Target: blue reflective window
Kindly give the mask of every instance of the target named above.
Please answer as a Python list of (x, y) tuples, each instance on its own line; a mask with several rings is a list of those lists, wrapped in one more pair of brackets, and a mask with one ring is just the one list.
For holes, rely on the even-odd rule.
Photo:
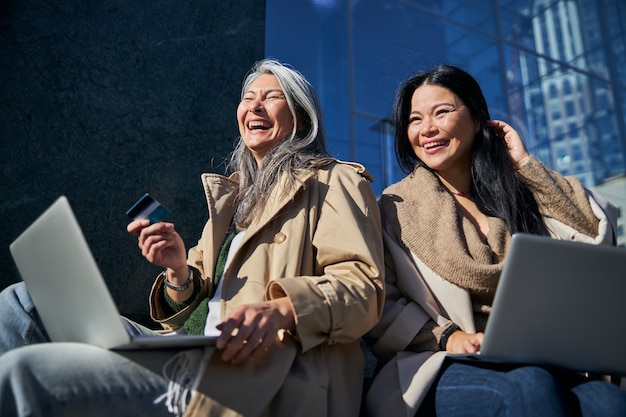
[(390, 133), (385, 138), (380, 128), (389, 117), (396, 88), (411, 73), (444, 62), (462, 67), (475, 76), (483, 88), (492, 116), (510, 122), (521, 134), (532, 153), (554, 169), (581, 178), (587, 186), (601, 188), (626, 172), (624, 152), (626, 136), (626, 28), (626, 8), (621, 0), (586, 1), (558, 0), (503, 0), (469, 2), (461, 0), (439, 0), (428, 2), (412, 0), (266, 0), (266, 54), (294, 65), (312, 82), (321, 98), (332, 152), (339, 157), (364, 163), (377, 179), (373, 186), (377, 192), (403, 176), (389, 151)]

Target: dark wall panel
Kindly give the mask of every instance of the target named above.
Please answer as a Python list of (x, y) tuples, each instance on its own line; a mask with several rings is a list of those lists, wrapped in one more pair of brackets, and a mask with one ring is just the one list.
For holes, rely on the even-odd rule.
[(67, 195), (115, 300), (124, 314), (139, 317), (147, 312), (147, 294), (158, 268), (147, 263), (139, 253), (135, 239), (126, 233), (125, 210), (141, 195), (148, 191), (171, 209), (170, 218), (189, 246), (196, 244), (207, 215), (200, 179), (201, 172), (224, 172), (224, 161), (237, 135), (235, 114), (242, 79), (254, 61), (263, 58), (265, 3), (261, 1), (236, 0), (138, 1), (113, 0), (101, 1), (0, 1), (0, 247), (0, 289), (20, 279), (8, 249), (9, 243), (60, 195)]

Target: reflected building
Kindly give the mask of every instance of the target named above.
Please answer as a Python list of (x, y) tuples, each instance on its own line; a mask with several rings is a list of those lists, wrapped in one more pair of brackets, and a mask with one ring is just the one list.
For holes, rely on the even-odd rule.
[[(611, 72), (606, 54), (591, 51), (596, 39), (585, 39), (584, 34), (601, 34), (601, 20), (587, 18), (583, 23), (580, 14), (585, 12), (584, 4), (571, 0), (535, 0), (531, 6), (532, 36), (535, 48), (532, 54), (522, 54), (520, 68), (525, 108), (534, 113), (527, 119), (536, 135), (529, 138), (529, 149), (547, 165), (566, 175), (574, 175), (590, 188), (602, 183), (608, 178), (625, 172), (624, 161), (623, 122), (621, 127), (614, 108), (616, 101), (612, 87)], [(583, 25), (591, 26), (582, 31)]]
[[(624, 110), (619, 108), (624, 89), (619, 80), (624, 80), (624, 32), (609, 33), (607, 26), (612, 17), (624, 13), (617, 2), (535, 0), (529, 9), (530, 33), (534, 46), (534, 51), (520, 53), (518, 63), (520, 70), (518, 74), (523, 105), (515, 107), (524, 111), (529, 129), (536, 133), (526, 138), (530, 151), (549, 166), (563, 174), (576, 176), (586, 186), (613, 202), (623, 212), (626, 207), (626, 189), (624, 153)], [(620, 216), (618, 227), (620, 246), (625, 244), (623, 229), (624, 219)]]

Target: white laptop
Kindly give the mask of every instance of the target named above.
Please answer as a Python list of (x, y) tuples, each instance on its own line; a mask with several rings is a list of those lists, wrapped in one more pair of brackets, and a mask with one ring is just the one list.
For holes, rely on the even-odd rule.
[(119, 313), (66, 197), (62, 195), (10, 245), (10, 250), (21, 276), (25, 283), (51, 340), (55, 342), (83, 342), (115, 350), (160, 348), (173, 348), (209, 345), (215, 343), (215, 337), (183, 335), (130, 336), (123, 326)]
[(626, 249), (609, 246), (559, 240), (527, 234), (515, 234), (512, 240), (487, 324), (480, 352), (474, 355), (449, 354), (453, 358), (551, 366), (578, 371), (626, 376)]

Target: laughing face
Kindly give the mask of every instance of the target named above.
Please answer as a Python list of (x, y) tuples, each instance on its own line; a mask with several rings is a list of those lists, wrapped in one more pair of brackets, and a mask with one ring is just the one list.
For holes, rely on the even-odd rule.
[(448, 171), (455, 171), (460, 170), (469, 172), (471, 157), (470, 153), (474, 138), (479, 129), (479, 125), (471, 115), (464, 103), (450, 90), (440, 86), (424, 84), (415, 90), (412, 97), (407, 134), (412, 147), (417, 157), (432, 169), (442, 174)]
[(262, 166), (262, 160), (267, 152), (291, 134), (294, 128), (294, 121), (284, 94), (275, 76), (270, 74), (262, 74), (253, 81), (245, 92), (237, 110), (237, 115), (240, 134), (246, 146), (253, 153), (258, 165)]

